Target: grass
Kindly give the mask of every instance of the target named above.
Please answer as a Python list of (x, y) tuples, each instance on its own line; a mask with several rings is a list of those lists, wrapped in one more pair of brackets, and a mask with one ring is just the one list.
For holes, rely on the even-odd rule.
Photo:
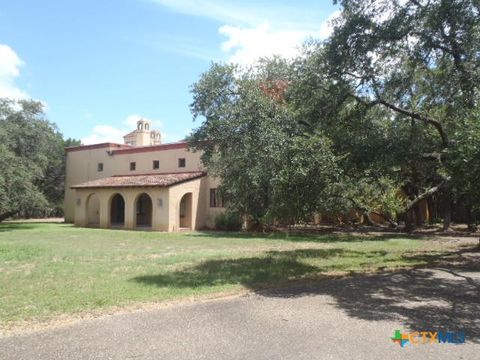
[(441, 250), (438, 242), (403, 236), (383, 236), (377, 237), (342, 235), (260, 235), (213, 233), (162, 233), (79, 228), (64, 224), (8, 224), (0, 224), (0, 323), (4, 329), (19, 323), (44, 322), (65, 314), (69, 315), (146, 302), (153, 302), (248, 289), (336, 273), (364, 272), (424, 264), (426, 257), (416, 255), (437, 253)]

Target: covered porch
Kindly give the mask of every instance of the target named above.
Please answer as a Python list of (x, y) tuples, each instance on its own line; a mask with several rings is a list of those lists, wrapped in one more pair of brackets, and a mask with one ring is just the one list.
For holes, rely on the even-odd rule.
[(188, 173), (156, 174), (142, 175), (116, 176), (95, 180), (72, 186), (75, 191), (75, 225), (85, 227), (171, 231), (194, 230), (203, 226), (202, 221), (203, 217), (200, 213), (199, 201), (204, 178), (206, 174), (202, 172), (190, 172)]

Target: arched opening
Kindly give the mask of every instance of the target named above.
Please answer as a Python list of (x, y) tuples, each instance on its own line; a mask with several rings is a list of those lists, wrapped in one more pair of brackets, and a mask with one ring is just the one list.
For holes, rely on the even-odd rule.
[(100, 222), (100, 202), (98, 197), (96, 194), (92, 194), (88, 196), (87, 201), (87, 226), (91, 226), (94, 227), (99, 226)]
[(136, 227), (152, 227), (152, 201), (149, 195), (143, 192), (137, 199), (135, 203), (136, 221)]
[(148, 132), (149, 128), (149, 124), (147, 123), (145, 123), (145, 130), (147, 130)]
[(118, 193), (113, 196), (111, 200), (110, 210), (110, 222), (111, 226), (123, 226), (125, 222), (125, 202), (123, 198), (120, 194), (119, 195)]
[(192, 229), (192, 193), (186, 193), (181, 199), (179, 207), (179, 225), (180, 229)]

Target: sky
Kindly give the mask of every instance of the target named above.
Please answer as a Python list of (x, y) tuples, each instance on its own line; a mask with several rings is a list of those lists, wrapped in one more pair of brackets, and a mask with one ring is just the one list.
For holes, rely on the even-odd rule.
[(44, 103), (48, 119), (56, 124), (64, 136), (82, 140), (84, 144), (104, 142), (123, 142), (122, 136), (133, 129), (139, 117), (149, 119), (154, 128), (162, 132), (163, 142), (180, 141), (200, 123), (193, 121), (189, 108), (192, 98), (190, 87), (214, 62), (252, 64), (261, 57), (276, 55), (291, 57), (298, 53), (299, 46), (308, 38), (326, 38), (331, 31), (330, 20), (338, 15), (338, 9), (331, 0), (264, 1), (196, 0), (116, 0), (50, 1), (0, 0), (0, 97), (38, 100)]

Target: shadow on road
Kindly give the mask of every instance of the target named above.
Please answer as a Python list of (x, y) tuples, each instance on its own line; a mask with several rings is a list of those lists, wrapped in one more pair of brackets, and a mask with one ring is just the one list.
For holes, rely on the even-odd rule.
[(465, 331), (468, 341), (480, 343), (480, 268), (458, 268), (451, 266), (446, 268), (417, 269), (392, 273), (386, 273), (367, 276), (357, 276), (319, 282), (305, 286), (297, 286), (286, 289), (260, 292), (262, 295), (272, 297), (293, 297), (317, 295), (327, 295), (332, 297), (334, 306), (344, 311), (348, 316), (369, 321), (388, 320), (399, 320), (412, 331), (434, 330)]
[[(132, 281), (159, 287), (201, 287), (231, 284), (240, 284), (265, 297), (283, 297), (287, 298), (304, 296), (327, 295), (332, 298), (332, 304), (345, 312), (348, 316), (370, 321), (389, 320), (398, 320), (412, 331), (434, 330), (464, 331), (468, 341), (480, 343), (480, 271), (479, 254), (471, 249), (466, 249), (458, 252), (438, 255), (419, 255), (402, 259), (413, 264), (428, 264), (409, 270), (332, 278), (321, 274), (332, 269), (309, 264), (302, 260), (307, 258), (328, 259), (341, 257), (351, 259), (383, 255), (376, 252), (369, 253), (337, 248), (329, 249), (301, 249), (289, 251), (271, 251), (264, 257), (211, 260), (183, 270), (150, 276), (135, 277)], [(280, 289), (268, 290), (264, 284), (285, 285)], [(473, 254), (474, 258), (470, 259), (465, 254)], [(334, 269), (342, 269), (338, 263)]]

